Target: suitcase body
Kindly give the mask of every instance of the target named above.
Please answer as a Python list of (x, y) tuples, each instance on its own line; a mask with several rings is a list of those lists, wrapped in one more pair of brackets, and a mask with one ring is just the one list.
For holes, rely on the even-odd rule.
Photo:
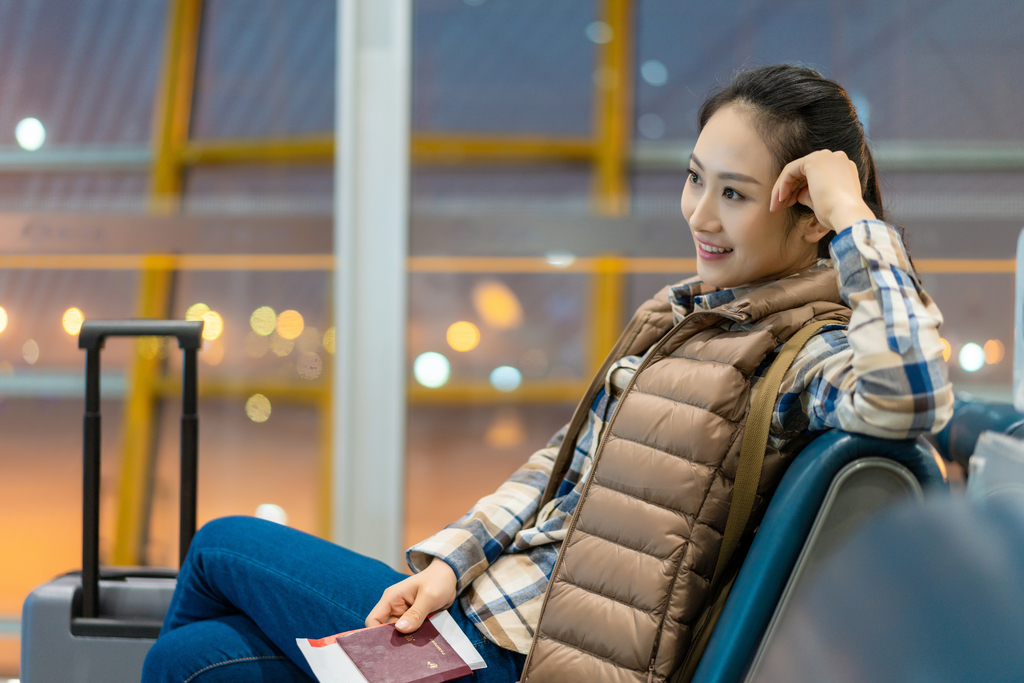
[(99, 355), (105, 339), (111, 336), (176, 336), (183, 351), (182, 475), (179, 556), (183, 561), (196, 526), (197, 386), (196, 354), (201, 343), (202, 322), (139, 320), (135, 321), (85, 321), (80, 332), (79, 347), (86, 350), (86, 406), (83, 455), (83, 570), (64, 575), (35, 589), (25, 600), (22, 613), (21, 683), (138, 683), (144, 659), (159, 632), (176, 584), (174, 570), (146, 568), (99, 568), (99, 466), (100, 462)]

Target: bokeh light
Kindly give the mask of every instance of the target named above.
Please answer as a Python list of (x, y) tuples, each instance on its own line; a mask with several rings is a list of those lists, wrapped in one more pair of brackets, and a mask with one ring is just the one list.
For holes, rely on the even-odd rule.
[(277, 333), (283, 338), (287, 340), (294, 340), (300, 336), (305, 328), (303, 317), (299, 312), (289, 309), (279, 314), (277, 318)]
[(245, 407), (245, 411), (248, 418), (253, 421), (259, 423), (267, 421), (271, 414), (271, 404), (268, 398), (258, 393), (251, 396), (247, 401)]
[(9, 320), (7, 312), (5, 308), (0, 307), (0, 332), (3, 332), (7, 328)]
[(609, 42), (613, 39), (614, 33), (610, 25), (602, 21), (594, 21), (587, 26), (585, 30), (587, 38), (596, 44), (605, 44)]
[(23, 359), (30, 365), (34, 364), (39, 360), (40, 350), (38, 344), (35, 340), (29, 339), (22, 345), (22, 351)]
[(952, 350), (950, 342), (944, 338), (940, 338), (943, 348), (943, 354), (944, 361), (948, 362), (952, 354)]
[(523, 322), (523, 312), (521, 304), (514, 292), (504, 283), (494, 280), (484, 280), (474, 286), (472, 296), (474, 305), (478, 313), (485, 323), (499, 329), (505, 330), (516, 328)]
[(997, 364), (1002, 361), (1005, 356), (1005, 346), (1000, 340), (992, 339), (987, 341), (983, 347), (985, 358), (985, 362), (988, 364)]
[(485, 441), (491, 448), (502, 449), (520, 446), (526, 441), (527, 435), (525, 427), (521, 418), (518, 413), (499, 413), (490, 424), (485, 433)]
[(511, 392), (518, 388), (522, 380), (522, 373), (517, 369), (510, 366), (500, 366), (492, 371), (490, 375), (490, 382), (493, 387), (499, 391), (506, 392)]
[(985, 353), (981, 346), (975, 343), (971, 342), (964, 345), (961, 349), (958, 355), (959, 364), (964, 371), (969, 372), (974, 372), (985, 366)]
[(289, 339), (284, 339), (279, 333), (275, 333), (270, 338), (270, 350), (279, 357), (284, 357), (290, 354), (294, 347), (294, 341)]
[(211, 310), (206, 312), (201, 316), (204, 323), (204, 327), (202, 335), (204, 339), (212, 341), (218, 339), (223, 331), (223, 318), (216, 312)]
[(187, 309), (185, 319), (188, 321), (198, 321), (203, 319), (204, 314), (211, 310), (207, 304), (203, 303), (195, 303)]
[(664, 121), (660, 115), (651, 112), (641, 115), (637, 122), (637, 127), (642, 136), (647, 139), (656, 140), (662, 138), (666, 129)]
[(436, 352), (425, 352), (417, 357), (413, 366), (414, 377), (419, 384), (429, 388), (437, 388), (444, 385), (450, 377), (450, 363), (444, 355)]
[(449, 345), (453, 350), (460, 352), (467, 352), (477, 347), (480, 340), (480, 333), (477, 327), (472, 323), (465, 321), (460, 321), (452, 324), (448, 329), (446, 337)]
[(262, 336), (268, 336), (275, 331), (277, 322), (277, 315), (273, 308), (266, 306), (261, 306), (254, 311), (250, 318), (250, 324), (253, 331)]
[(297, 372), (303, 379), (310, 380), (316, 379), (322, 374), (323, 364), (321, 357), (317, 353), (311, 352), (305, 352), (300, 355), (297, 362)]
[(662, 86), (666, 84), (668, 79), (668, 71), (666, 66), (662, 61), (651, 59), (643, 62), (640, 67), (640, 74), (644, 81), (653, 86)]
[(259, 504), (255, 512), (255, 518), (262, 519), (284, 525), (288, 525), (288, 516), (284, 508), (279, 505), (270, 503)]
[(209, 365), (214, 366), (219, 365), (223, 359), (225, 354), (224, 344), (219, 340), (214, 340), (202, 345), (202, 349), (199, 355), (200, 358)]
[(576, 261), (576, 257), (574, 254), (567, 252), (550, 252), (545, 255), (546, 262), (550, 265), (557, 268), (565, 268), (570, 266)]
[(15, 128), (15, 136), (18, 143), (21, 147), (27, 151), (34, 151), (40, 148), (45, 141), (46, 135), (45, 126), (36, 118), (31, 117), (20, 120)]
[(70, 335), (77, 335), (80, 331), (84, 318), (82, 311), (75, 306), (66, 310), (63, 315), (62, 322), (64, 330)]
[(327, 329), (324, 334), (322, 340), (322, 344), (325, 350), (332, 355), (335, 353), (336, 343), (336, 329), (332, 326)]

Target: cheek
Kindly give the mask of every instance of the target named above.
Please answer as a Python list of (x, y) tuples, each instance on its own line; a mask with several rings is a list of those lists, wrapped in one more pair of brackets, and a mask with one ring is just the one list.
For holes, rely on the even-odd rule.
[(688, 223), (695, 210), (696, 201), (693, 192), (690, 188), (688, 183), (682, 192), (680, 202), (680, 206), (683, 217)]

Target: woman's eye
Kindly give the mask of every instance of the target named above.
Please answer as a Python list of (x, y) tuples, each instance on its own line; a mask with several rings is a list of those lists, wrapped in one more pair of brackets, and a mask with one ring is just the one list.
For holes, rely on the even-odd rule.
[(723, 191), (723, 195), (728, 199), (741, 199), (744, 197), (731, 188), (727, 188)]
[(693, 171), (691, 170), (689, 173), (688, 180), (693, 183), (695, 184), (699, 183), (700, 179), (698, 175)]

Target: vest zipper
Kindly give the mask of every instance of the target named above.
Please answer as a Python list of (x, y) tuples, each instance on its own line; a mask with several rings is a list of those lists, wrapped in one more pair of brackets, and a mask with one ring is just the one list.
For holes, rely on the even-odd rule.
[[(551, 590), (563, 560), (563, 552), (573, 533), (585, 500), (589, 492), (595, 471), (606, 443), (605, 438), (610, 431), (628, 393), (633, 387), (640, 372), (650, 365), (654, 356), (684, 325), (706, 318), (733, 318), (714, 312), (695, 313), (687, 316), (670, 328), (650, 350), (642, 362), (637, 368), (627, 385), (623, 390), (613, 413), (607, 422), (597, 451), (594, 456), (584, 489), (581, 493), (562, 544), (545, 593), (535, 634), (523, 668), (521, 683), (527, 683), (529, 676), (529, 669), (540, 633), (540, 626), (550, 595)], [(660, 640), (662, 628), (659, 628), (655, 638), (655, 647), (652, 651), (652, 657), (648, 679), (648, 683), (653, 681), (656, 647)]]

